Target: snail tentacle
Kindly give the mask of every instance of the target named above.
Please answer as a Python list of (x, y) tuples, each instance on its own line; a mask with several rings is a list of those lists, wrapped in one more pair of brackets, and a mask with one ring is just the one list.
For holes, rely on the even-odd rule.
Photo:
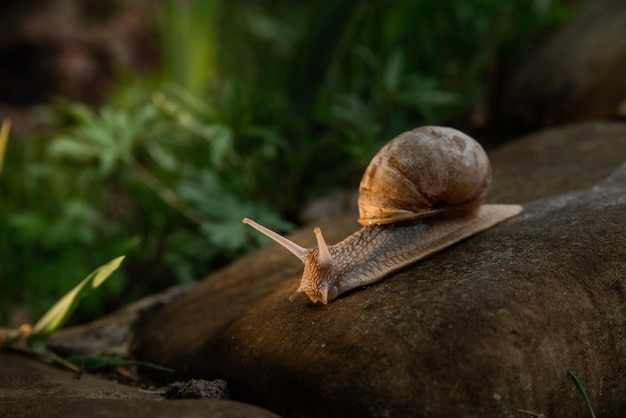
[(318, 262), (323, 265), (328, 265), (328, 266), (332, 265), (332, 257), (330, 253), (320, 228), (316, 227), (314, 230), (318, 246), (319, 251), (318, 258)]
[(244, 218), (242, 222), (249, 225), (258, 231), (262, 233), (276, 242), (291, 252), (297, 257), (304, 263), (304, 258), (307, 252), (307, 249), (303, 248), (292, 241), (273, 231), (263, 226), (248, 218)]

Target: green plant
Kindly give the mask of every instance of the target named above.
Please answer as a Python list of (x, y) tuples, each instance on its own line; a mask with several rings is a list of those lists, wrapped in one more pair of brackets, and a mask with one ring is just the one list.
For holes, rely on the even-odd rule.
[(204, 92), (211, 81), (215, 81), (217, 68), (216, 61), (217, 31), (220, 19), (221, 0), (191, 0), (187, 1), (163, 0), (159, 18), (161, 31), (165, 36), (161, 36), (161, 49), (168, 58), (164, 63), (162, 77), (180, 85), (184, 88), (191, 91)]
[(32, 327), (26, 324), (17, 329), (8, 329), (0, 328), (0, 349), (12, 349), (38, 355), (47, 358), (64, 365), (78, 372), (78, 369), (63, 359), (48, 351), (42, 343), (47, 337), (64, 325), (70, 316), (74, 312), (80, 301), (104, 283), (114, 271), (118, 269), (125, 256), (121, 256), (114, 259), (90, 273), (87, 277), (55, 303)]
[(595, 413), (593, 409), (590, 401), (582, 385), (578, 379), (574, 374), (573, 372), (569, 371), (568, 370), (568, 374), (573, 381), (576, 388), (580, 394), (584, 401), (589, 411), (591, 417), (594, 418), (596, 417)]
[[(490, 92), (490, 74), (495, 71), (502, 71), (519, 59), (532, 38), (541, 30), (563, 20), (569, 9), (557, 1), (545, 0), (501, 2), (492, 0), (475, 1), (448, 0), (435, 3), (424, 1), (401, 2), (342, 2), (350, 7), (347, 12), (333, 7), (334, 2), (327, 0), (320, 7), (325, 13), (312, 13), (307, 34), (297, 55), (303, 69), (312, 57), (322, 57), (311, 67), (315, 74), (294, 72), (293, 94), (298, 102), (312, 103), (318, 115), (347, 138), (348, 149), (361, 163), (388, 139), (403, 131), (422, 124), (440, 124), (459, 123), (465, 115), (484, 105)], [(309, 84), (307, 89), (301, 88), (313, 79), (317, 89)], [(330, 43), (326, 37), (329, 32), (333, 33)]]
[(77, 373), (85, 371), (93, 371), (112, 366), (140, 366), (162, 371), (171, 372), (171, 369), (147, 362), (136, 360), (132, 360), (109, 356), (71, 356), (64, 358), (49, 350), (45, 345), (45, 340), (64, 325), (82, 300), (103, 284), (119, 267), (126, 256), (120, 256), (99, 267), (91, 273), (82, 281), (55, 303), (37, 322), (33, 327), (25, 323), (17, 329), (0, 328), (0, 350), (11, 350), (34, 355), (44, 360), (59, 364)]
[(112, 273), (118, 269), (125, 256), (120, 256), (101, 266), (88, 275), (85, 279), (63, 297), (45, 313), (32, 328), (32, 332), (28, 337), (30, 341), (35, 342), (42, 341), (64, 324), (77, 307), (79, 302), (106, 281)]
[[(0, 221), (0, 228), (6, 231), (0, 249), (6, 254), (13, 254), (0, 267), (0, 272), (10, 279), (0, 285), (7, 290), (1, 294), (7, 301), (19, 299), (20, 293), (26, 290), (36, 304), (29, 306), (35, 313), (42, 309), (71, 271), (83, 267), (74, 260), (89, 261), (98, 253), (123, 250), (132, 256), (125, 273), (142, 271), (142, 278), (156, 290), (171, 284), (158, 281), (172, 272), (177, 282), (191, 282), (222, 263), (262, 243), (242, 226), (241, 219), (248, 215), (256, 216), (283, 231), (290, 226), (269, 209), (267, 197), (260, 192), (257, 173), (259, 165), (270, 165), (282, 143), (280, 136), (269, 129), (248, 122), (226, 124), (219, 107), (202, 101), (179, 87), (169, 87), (149, 95), (142, 88), (124, 98), (118, 97), (119, 103), (94, 111), (81, 104), (58, 102), (53, 115), (69, 127), (45, 140), (45, 148), (34, 142), (23, 143), (21, 149), (11, 149), (14, 165), (16, 153), (22, 151), (26, 170), (32, 175), (16, 180), (17, 169), (8, 170), (5, 193), (12, 196), (10, 203), (1, 209), (6, 217)], [(141, 291), (134, 292), (129, 280), (121, 279), (100, 300), (125, 291), (130, 299), (146, 293), (146, 286), (137, 286)], [(61, 279), (43, 282), (37, 278), (44, 275)], [(247, 150), (245, 159), (238, 151), (238, 143)], [(47, 260), (34, 266), (31, 259)], [(33, 204), (42, 199), (47, 200), (45, 205)]]
[[(134, 110), (103, 108), (98, 115), (88, 110), (83, 105), (68, 104), (67, 111), (76, 118), (77, 126), (67, 135), (54, 138), (49, 148), (50, 156), (84, 164), (96, 162), (101, 180), (112, 180), (120, 186), (132, 191), (134, 195), (147, 200), (134, 203), (158, 213), (165, 208), (165, 218), (171, 210), (187, 219), (181, 225), (199, 229), (201, 239), (210, 247), (237, 254), (251, 242), (243, 236), (246, 232), (240, 221), (246, 213), (254, 213), (283, 230), (289, 226), (264, 206), (264, 196), (259, 194), (254, 171), (257, 164), (267, 164), (276, 154), (276, 148), (281, 146), (281, 137), (259, 126), (227, 124), (221, 121), (219, 112), (179, 87), (172, 87), (168, 90), (154, 93), (151, 100)], [(248, 158), (243, 159), (235, 144), (240, 143), (247, 148)], [(154, 206), (154, 198), (170, 208)]]

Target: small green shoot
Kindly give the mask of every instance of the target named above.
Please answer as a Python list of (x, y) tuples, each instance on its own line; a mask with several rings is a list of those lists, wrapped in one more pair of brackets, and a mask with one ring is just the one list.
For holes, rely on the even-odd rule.
[(85, 371), (92, 371), (111, 366), (139, 366), (167, 372), (174, 372), (168, 368), (144, 361), (124, 359), (106, 356), (74, 356), (63, 358), (48, 350), (40, 342), (64, 325), (67, 320), (76, 308), (79, 302), (108, 279), (112, 273), (118, 269), (125, 257), (120, 256), (99, 267), (92, 272), (82, 281), (50, 308), (33, 327), (27, 324), (23, 325), (18, 329), (0, 329), (0, 349), (7, 348), (35, 355), (44, 360), (52, 361), (70, 369), (79, 374)]
[(43, 316), (34, 326), (30, 338), (33, 341), (41, 341), (60, 328), (67, 320), (76, 308), (81, 299), (82, 299), (107, 280), (112, 273), (119, 267), (125, 256), (120, 256), (99, 267), (91, 273), (79, 284), (64, 296), (51, 308)]
[(581, 395), (583, 399), (589, 410), (590, 414), (592, 418), (596, 418), (596, 416), (589, 399), (582, 385), (572, 371), (568, 371), (568, 375), (570, 376), (574, 383), (578, 391)]
[(38, 347), (39, 343), (63, 325), (76, 308), (80, 301), (107, 280), (112, 273), (119, 267), (125, 256), (120, 256), (99, 267), (91, 273), (80, 283), (64, 296), (46, 312), (33, 328), (26, 323), (17, 329), (0, 329), (0, 349), (7, 348), (32, 354), (54, 361), (79, 373), (81, 370), (73, 364), (42, 347)]

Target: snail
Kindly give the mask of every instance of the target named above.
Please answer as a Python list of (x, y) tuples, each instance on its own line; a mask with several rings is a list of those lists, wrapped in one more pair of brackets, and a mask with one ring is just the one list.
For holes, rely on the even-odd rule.
[(490, 228), (519, 214), (522, 210), (522, 206), (505, 204), (484, 204), (491, 179), (491, 165), (483, 148), (469, 136), (457, 130), (447, 127), (425, 126), (403, 133), (389, 142), (373, 157), (360, 182), (358, 204), (361, 229), (335, 245), (327, 245), (320, 229), (314, 229), (318, 247), (306, 249), (247, 218), (242, 220), (289, 250), (305, 264), (299, 288), (288, 298), (292, 300), (300, 293), (305, 292), (313, 303), (320, 302), (326, 304), (344, 292), (380, 281), (392, 273), (475, 234)]

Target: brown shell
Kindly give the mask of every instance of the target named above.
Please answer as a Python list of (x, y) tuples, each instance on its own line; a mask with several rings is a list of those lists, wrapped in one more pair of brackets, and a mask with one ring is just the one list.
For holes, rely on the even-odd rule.
[(484, 202), (491, 179), (491, 167), (484, 149), (472, 138), (454, 128), (427, 126), (403, 133), (392, 140), (375, 155), (366, 170), (361, 180), (358, 204), (360, 216), (358, 222), (363, 225), (385, 224), (419, 218), (443, 212), (454, 214), (468, 214), (476, 210)]

